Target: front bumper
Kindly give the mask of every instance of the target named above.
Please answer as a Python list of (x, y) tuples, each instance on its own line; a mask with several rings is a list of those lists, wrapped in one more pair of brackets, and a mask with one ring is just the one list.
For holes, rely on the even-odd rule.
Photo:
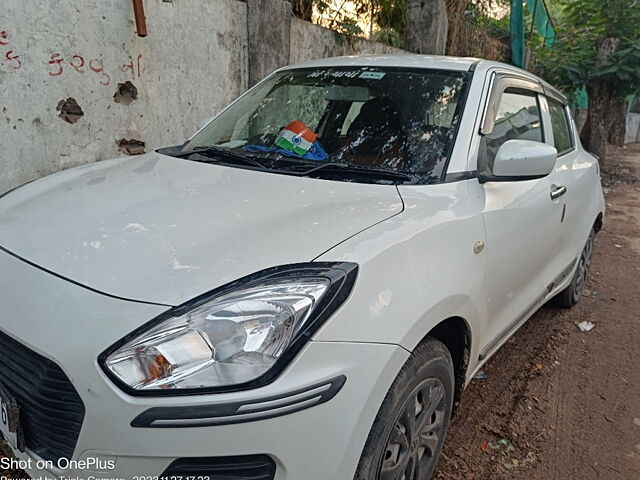
[[(126, 301), (102, 295), (53, 276), (0, 251), (0, 303), (3, 307), (0, 319), (0, 331), (57, 364), (69, 378), (85, 405), (85, 415), (72, 460), (99, 459), (101, 464), (116, 463), (114, 468), (37, 468), (39, 458), (33, 452), (17, 453), (18, 458), (32, 461), (28, 473), (35, 477), (121, 478), (126, 479), (144, 476), (160, 476), (176, 459), (213, 457), (218, 458), (265, 455), (276, 464), (275, 480), (352, 479), (371, 425), (389, 387), (409, 354), (403, 349), (394, 345), (332, 342), (310, 342), (275, 382), (261, 388), (242, 392), (184, 397), (133, 397), (125, 394), (112, 384), (96, 363), (98, 354), (140, 325), (162, 312), (166, 307)], [(326, 402), (303, 409), (268, 418), (248, 419), (242, 423), (182, 427), (174, 424), (169, 428), (132, 427), (131, 422), (150, 409), (184, 407), (194, 410), (237, 403), (248, 404), (289, 396), (293, 393), (342, 378), (347, 377), (338, 392)]]

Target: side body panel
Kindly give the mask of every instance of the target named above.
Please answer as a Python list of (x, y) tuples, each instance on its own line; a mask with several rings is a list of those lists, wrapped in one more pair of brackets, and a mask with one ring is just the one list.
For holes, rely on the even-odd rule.
[[(555, 169), (548, 175), (540, 179), (497, 182), (474, 185), (477, 199), (481, 202), (487, 230), (487, 249), (486, 308), (489, 326), (482, 341), (486, 344), (481, 356), (486, 357), (530, 315), (541, 305), (552, 289), (551, 283), (568, 267), (561, 254), (561, 226), (564, 208), (564, 197), (552, 198), (550, 193), (559, 187), (560, 177)], [(511, 77), (509, 72), (498, 71), (499, 75), (493, 85), (490, 94), (492, 108), (487, 108), (486, 116), (495, 115), (508, 88), (518, 88), (535, 96), (539, 109), (542, 138), (545, 143), (553, 145), (547, 104), (542, 97), (542, 87), (534, 78)], [(487, 134), (497, 126), (492, 118), (484, 117), (482, 125)], [(511, 126), (513, 134), (518, 135), (516, 127)]]
[[(531, 181), (480, 184), (477, 180), (468, 182), (471, 196), (479, 202), (484, 213), (487, 232), (486, 325), (483, 338), (476, 340), (482, 343), (480, 365), (543, 304), (566, 286), (573, 275), (573, 262), (583, 247), (589, 230), (599, 212), (603, 212), (604, 205), (596, 161), (581, 147), (573, 126), (575, 150), (558, 158), (555, 170), (545, 178)], [(496, 83), (495, 72), (510, 74), (510, 70), (490, 65), (479, 69), (486, 77), (484, 92), (480, 98), (479, 111), (486, 112), (490, 94)], [(479, 114), (469, 146), (468, 171), (478, 170), (478, 153), (481, 147), (483, 116)], [(538, 95), (545, 143), (554, 145), (549, 109), (542, 90), (549, 87), (543, 81)], [(550, 199), (550, 191), (566, 185), (569, 193), (555, 199)], [(513, 74), (523, 76), (521, 70)], [(530, 81), (537, 82), (536, 78), (531, 76)]]
[[(349, 259), (360, 264), (359, 276), (351, 296), (336, 315), (316, 333), (316, 340), (388, 343), (400, 345), (409, 351), (413, 350), (430, 330), (440, 322), (451, 317), (461, 317), (471, 326), (471, 337), (482, 337), (485, 315), (483, 311), (485, 256), (484, 252), (474, 253), (474, 243), (486, 241), (483, 219), (476, 200), (470, 197), (466, 181), (425, 186), (399, 186), (405, 206), (403, 213), (367, 230), (356, 237), (342, 243), (320, 257), (319, 261), (333, 261)], [(477, 352), (470, 357), (477, 358)]]
[(561, 222), (562, 206), (557, 200), (551, 201), (549, 194), (552, 185), (557, 179), (557, 172), (543, 179), (520, 182), (488, 183), (484, 185), (484, 215), (487, 232), (487, 260), (486, 295), (488, 326), (483, 337), (480, 341), (487, 344), (507, 333), (510, 326), (520, 318), (539, 306), (548, 292), (547, 287), (566, 265), (559, 262), (560, 240), (558, 232)]

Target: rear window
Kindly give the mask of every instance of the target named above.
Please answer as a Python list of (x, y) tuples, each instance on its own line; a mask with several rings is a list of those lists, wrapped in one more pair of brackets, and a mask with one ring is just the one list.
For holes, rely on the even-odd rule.
[(559, 155), (571, 150), (573, 147), (571, 139), (570, 128), (570, 124), (566, 109), (563, 104), (552, 99), (547, 98), (548, 103), (554, 140), (554, 145), (557, 150)]

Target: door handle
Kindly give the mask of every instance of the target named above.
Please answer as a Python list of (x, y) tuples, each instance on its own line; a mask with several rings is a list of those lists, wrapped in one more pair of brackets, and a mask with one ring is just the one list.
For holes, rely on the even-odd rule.
[(556, 186), (554, 185), (550, 188), (552, 188), (550, 195), (550, 199), (554, 200), (560, 197), (565, 194), (567, 190), (566, 186)]

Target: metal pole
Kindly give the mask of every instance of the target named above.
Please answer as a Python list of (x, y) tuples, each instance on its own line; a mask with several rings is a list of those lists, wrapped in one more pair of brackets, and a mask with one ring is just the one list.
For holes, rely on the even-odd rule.
[(146, 37), (148, 33), (146, 23), (146, 18), (144, 13), (144, 9), (143, 0), (133, 0), (133, 7), (135, 19), (136, 30), (139, 37)]

